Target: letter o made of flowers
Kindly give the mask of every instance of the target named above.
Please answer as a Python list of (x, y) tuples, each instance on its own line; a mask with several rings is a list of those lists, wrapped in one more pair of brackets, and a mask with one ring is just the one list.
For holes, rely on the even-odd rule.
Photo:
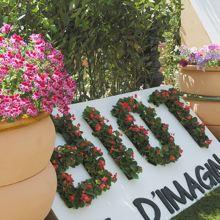
[[(161, 119), (156, 116), (155, 108), (146, 107), (142, 102), (138, 102), (134, 97), (128, 97), (126, 98), (121, 98), (113, 108), (112, 113), (117, 119), (119, 127), (127, 136), (137, 149), (141, 155), (145, 157), (148, 162), (154, 165), (163, 165), (167, 164), (171, 162), (175, 162), (181, 156), (182, 150), (179, 146), (175, 144), (173, 136), (169, 133), (167, 124), (162, 123)], [(135, 122), (134, 118), (131, 114), (131, 112), (139, 114), (141, 118), (152, 132), (161, 144), (161, 147), (152, 147), (149, 142), (148, 130), (142, 126), (138, 126)]]
[[(83, 141), (77, 146), (66, 145), (62, 146), (58, 146), (55, 150), (52, 156), (51, 160), (56, 170), (57, 175), (58, 183), (57, 191), (68, 207), (77, 209), (78, 208), (90, 205), (93, 199), (102, 194), (102, 192), (110, 189), (112, 182), (116, 182), (116, 175), (113, 176), (110, 172), (105, 169), (105, 161), (102, 155), (101, 150), (93, 146), (90, 141)], [(91, 178), (81, 182), (77, 186), (73, 185), (74, 181), (71, 175), (65, 172), (69, 167), (73, 168), (81, 164), (83, 164), (85, 168), (91, 177)]]

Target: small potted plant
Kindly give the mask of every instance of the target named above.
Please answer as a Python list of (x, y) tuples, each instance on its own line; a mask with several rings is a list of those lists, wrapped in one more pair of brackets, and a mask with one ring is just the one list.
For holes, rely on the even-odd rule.
[(179, 54), (178, 58), (180, 67), (180, 71), (178, 79), (179, 87), (181, 91), (187, 94), (187, 98), (190, 103), (192, 108), (205, 123), (214, 134), (219, 138), (220, 138), (220, 78), (220, 45), (216, 44), (210, 44), (212, 45), (205, 46), (201, 48), (188, 48), (184, 46), (180, 47)]
[(211, 45), (200, 48), (199, 49), (195, 48), (189, 48), (182, 46), (179, 51), (180, 53), (178, 60), (179, 60), (180, 69), (179, 80), (179, 84), (181, 91), (188, 93), (206, 96), (215, 96), (220, 97), (220, 88), (219, 84), (220, 80), (220, 45), (215, 44), (211, 44)]
[[(68, 105), (72, 102), (76, 86), (74, 81), (64, 68), (63, 57), (62, 53), (54, 48), (50, 43), (46, 42), (40, 34), (32, 34), (26, 42), (20, 35), (12, 32), (12, 26), (8, 24), (4, 24), (0, 31), (0, 158), (1, 162), (0, 169), (0, 201), (1, 206), (0, 209), (2, 219), (43, 219), (49, 210), (56, 190), (56, 177), (53, 170), (49, 164), (50, 158), (52, 154), (55, 141), (55, 130), (50, 115), (54, 107), (64, 114), (68, 113)], [(11, 201), (13, 201), (13, 208), (18, 207), (11, 212)], [(5, 193), (7, 190), (14, 193)], [(45, 194), (45, 199), (40, 197)], [(35, 188), (37, 181), (39, 186)], [(48, 182), (48, 187), (45, 182)]]

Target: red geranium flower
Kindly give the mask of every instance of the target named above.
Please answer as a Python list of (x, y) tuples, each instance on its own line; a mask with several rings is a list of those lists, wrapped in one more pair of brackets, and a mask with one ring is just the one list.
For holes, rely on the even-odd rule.
[(131, 111), (131, 109), (130, 105), (126, 102), (121, 102), (120, 104), (123, 108), (129, 110), (127, 111)]
[(71, 175), (66, 173), (62, 173), (62, 177), (67, 183), (68, 184), (72, 184), (73, 180), (72, 176)]
[(98, 165), (100, 169), (104, 169), (105, 163), (105, 161), (103, 160), (99, 160)]
[(205, 144), (210, 145), (212, 142), (212, 140), (207, 140), (206, 139)]
[(134, 121), (134, 117), (130, 115), (127, 115), (125, 119), (126, 122), (133, 122)]
[(106, 177), (104, 177), (100, 180), (103, 182), (107, 182), (108, 180), (108, 178)]
[(92, 189), (93, 188), (92, 184), (88, 183), (87, 185), (86, 183), (86, 188), (88, 189)]
[(100, 186), (100, 187), (102, 190), (107, 187), (106, 186), (106, 185), (102, 183)]
[(93, 113), (90, 113), (89, 115), (90, 119), (94, 119), (95, 117)]
[(100, 124), (96, 124), (95, 129), (96, 132), (100, 131), (102, 127), (101, 126)]
[(75, 196), (74, 195), (70, 195), (69, 198), (70, 202), (73, 202), (75, 200)]
[(90, 203), (92, 199), (92, 198), (85, 193), (82, 193), (81, 198), (81, 200), (87, 203)]
[(103, 154), (101, 149), (97, 147), (93, 148), (95, 152), (98, 152), (101, 156)]
[(170, 154), (169, 160), (171, 161), (175, 161), (176, 160), (175, 156), (171, 155)]
[(112, 126), (109, 126), (109, 128), (107, 132), (109, 135), (112, 135), (113, 131)]

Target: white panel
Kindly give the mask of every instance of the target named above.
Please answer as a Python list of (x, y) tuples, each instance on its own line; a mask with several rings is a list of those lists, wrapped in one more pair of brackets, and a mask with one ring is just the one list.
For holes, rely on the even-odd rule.
[[(140, 197), (149, 198), (159, 206), (162, 214), (161, 220), (165, 220), (170, 219), (171, 215), (157, 196), (153, 198), (151, 192), (166, 186), (175, 192), (175, 188), (172, 183), (172, 181), (177, 180), (187, 190), (187, 185), (183, 173), (188, 172), (194, 179), (195, 175), (194, 168), (198, 165), (203, 165), (209, 158), (212, 159), (212, 154), (215, 153), (220, 156), (220, 144), (210, 132), (207, 128), (206, 133), (213, 141), (209, 149), (200, 148), (197, 144), (184, 128), (168, 110), (164, 105), (157, 107), (148, 103), (148, 97), (155, 89), (168, 89), (168, 87), (160, 87), (116, 96), (77, 104), (71, 105), (71, 113), (74, 113), (76, 117), (75, 123), (80, 123), (83, 136), (92, 142), (96, 146), (100, 147), (103, 151), (107, 169), (113, 173), (118, 172), (118, 179), (117, 183), (113, 184), (111, 188), (108, 192), (105, 192), (92, 202), (91, 206), (76, 210), (67, 208), (61, 199), (58, 194), (53, 204), (53, 209), (55, 213), (60, 220), (103, 220), (109, 217), (113, 220), (118, 220), (122, 219), (131, 220), (143, 220), (143, 218), (133, 204), (133, 200)], [(140, 175), (138, 180), (128, 180), (107, 153), (107, 151), (98, 139), (92, 135), (92, 131), (82, 117), (82, 113), (86, 106), (92, 106), (99, 110), (103, 116), (110, 120), (110, 123), (114, 129), (118, 129), (116, 119), (111, 114), (112, 106), (116, 104), (119, 98), (133, 96), (131, 95), (138, 94), (140, 100), (147, 106), (152, 106), (156, 108), (157, 115), (161, 117), (163, 122), (168, 123), (170, 132), (175, 134), (175, 143), (179, 145), (183, 150), (183, 155), (177, 162), (169, 164), (165, 166), (154, 166), (148, 163), (137, 151), (125, 135), (122, 138), (125, 146), (133, 148), (135, 154), (135, 158), (143, 169), (143, 171)], [(186, 205), (180, 205), (180, 211), (195, 203), (189, 200)], [(64, 144), (63, 139), (59, 136), (57, 136), (56, 144)], [(150, 139), (152, 144), (158, 142), (150, 132)], [(149, 217), (153, 212), (146, 205), (146, 210)], [(79, 171), (78, 175), (83, 177), (87, 176)], [(203, 195), (201, 193), (197, 193), (200, 199)], [(139, 120), (138, 118), (137, 123), (140, 124), (144, 123)], [(77, 172), (74, 172), (74, 177), (76, 176)], [(177, 211), (174, 215), (178, 213)]]

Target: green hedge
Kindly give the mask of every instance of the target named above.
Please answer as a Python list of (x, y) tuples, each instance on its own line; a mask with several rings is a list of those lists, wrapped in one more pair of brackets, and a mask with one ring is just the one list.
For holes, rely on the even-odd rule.
[(163, 72), (166, 84), (169, 84), (174, 85), (178, 82), (176, 80), (176, 76), (178, 73), (178, 69), (176, 57), (175, 47), (180, 45), (181, 43), (180, 35), (181, 19), (181, 15), (182, 7), (181, 0), (171, 0), (170, 3), (170, 10), (169, 29), (165, 31), (164, 35), (165, 41), (165, 46), (163, 49), (161, 56), (161, 64), (163, 67)]
[(56, 46), (61, 49), (65, 56), (65, 61), (68, 71), (76, 78), (78, 85), (78, 99), (79, 101), (107, 96), (135, 90), (159, 85), (162, 80), (162, 76), (159, 71), (160, 67), (158, 47), (159, 43), (173, 38), (174, 29), (180, 24), (173, 25), (172, 20), (179, 19), (176, 8), (180, 1), (171, 0), (169, 4), (164, 0), (75, 0), (4, 0), (0, 2), (0, 21), (15, 24), (18, 31), (25, 35), (32, 33), (43, 33)]

